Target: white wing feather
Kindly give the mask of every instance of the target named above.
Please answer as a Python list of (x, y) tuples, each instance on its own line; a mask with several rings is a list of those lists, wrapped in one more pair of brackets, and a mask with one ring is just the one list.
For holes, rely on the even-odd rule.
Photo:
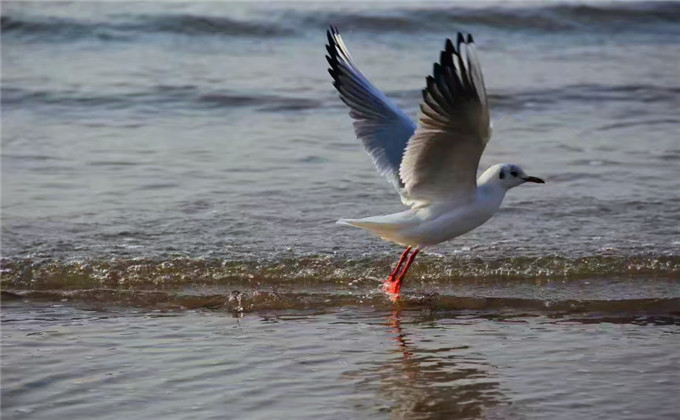
[(491, 134), (489, 113), (485, 88), (480, 65), (475, 50), (473, 39), (469, 34), (466, 39), (459, 32), (456, 49), (448, 39), (445, 50), (441, 53), (440, 62), (434, 65), (433, 76), (427, 78), (427, 86), (423, 91), (417, 130), (409, 141), (400, 166), (400, 178), (404, 185), (404, 193), (410, 204), (416, 206), (438, 201), (461, 200), (473, 200), (476, 190), (476, 178), (479, 161)]

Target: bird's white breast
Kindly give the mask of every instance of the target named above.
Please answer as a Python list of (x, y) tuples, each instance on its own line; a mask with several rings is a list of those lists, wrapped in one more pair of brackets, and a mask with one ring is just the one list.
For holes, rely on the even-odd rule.
[(447, 204), (443, 203), (420, 209), (416, 213), (421, 222), (411, 226), (400, 233), (409, 239), (408, 243), (414, 245), (434, 245), (457, 237), (481, 225), (490, 219), (500, 206), (505, 194), (505, 190), (479, 187), (475, 201), (462, 205), (455, 203)]

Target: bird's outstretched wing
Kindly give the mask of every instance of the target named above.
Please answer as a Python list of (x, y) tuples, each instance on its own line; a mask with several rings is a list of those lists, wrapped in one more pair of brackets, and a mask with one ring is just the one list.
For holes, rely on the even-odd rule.
[(328, 41), (327, 49), (328, 53), (326, 57), (330, 66), (329, 72), (334, 80), (334, 86), (338, 90), (340, 99), (350, 108), (350, 115), (354, 121), (354, 127), (356, 135), (363, 143), (379, 172), (385, 176), (401, 194), (403, 185), (399, 177), (399, 170), (406, 145), (416, 128), (415, 123), (380, 91), (371, 84), (355, 65), (336, 27), (332, 27), (327, 31)]
[(420, 108), (418, 127), (409, 141), (400, 166), (400, 178), (405, 186), (404, 191), (411, 205), (453, 200), (466, 200), (474, 198), (476, 190), (476, 179), (479, 160), (491, 134), (489, 114), (484, 83), (472, 36), (463, 37), (459, 32), (455, 46), (448, 40), (439, 62), (434, 64), (433, 75), (427, 77)]

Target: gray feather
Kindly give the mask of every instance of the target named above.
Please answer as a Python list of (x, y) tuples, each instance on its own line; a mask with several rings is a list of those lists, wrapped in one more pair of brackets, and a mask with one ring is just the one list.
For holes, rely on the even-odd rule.
[(413, 134), (416, 128), (416, 124), (379, 90), (372, 85), (354, 64), (336, 28), (331, 27), (328, 31), (327, 59), (330, 65), (329, 72), (334, 79), (334, 84), (342, 101), (350, 108), (350, 115), (354, 121), (355, 134), (362, 142), (379, 172), (384, 175), (400, 194), (403, 186), (399, 176), (399, 170), (404, 152), (409, 139)]

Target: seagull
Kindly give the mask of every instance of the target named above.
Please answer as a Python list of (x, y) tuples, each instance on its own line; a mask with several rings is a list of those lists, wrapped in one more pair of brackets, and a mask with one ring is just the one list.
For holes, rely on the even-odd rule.
[(491, 124), (486, 92), (480, 64), (472, 36), (458, 33), (455, 44), (448, 38), (423, 91), (417, 125), (411, 119), (368, 80), (356, 66), (336, 27), (331, 26), (327, 33), (327, 60), (330, 66), (329, 71), (340, 98), (349, 108), (356, 136), (361, 140), (378, 171), (386, 177), (400, 195), (402, 203), (410, 208), (404, 212), (356, 219), (340, 219), (337, 223), (362, 228), (387, 240), (406, 247), (393, 271), (381, 287), (395, 303), (398, 299), (404, 278), (418, 253), (425, 248), (457, 237), (485, 223), (497, 212), (508, 190), (528, 182), (544, 184), (542, 179), (527, 175), (519, 165), (505, 163), (491, 166), (477, 180), (477, 172), (480, 158), (491, 136)]

